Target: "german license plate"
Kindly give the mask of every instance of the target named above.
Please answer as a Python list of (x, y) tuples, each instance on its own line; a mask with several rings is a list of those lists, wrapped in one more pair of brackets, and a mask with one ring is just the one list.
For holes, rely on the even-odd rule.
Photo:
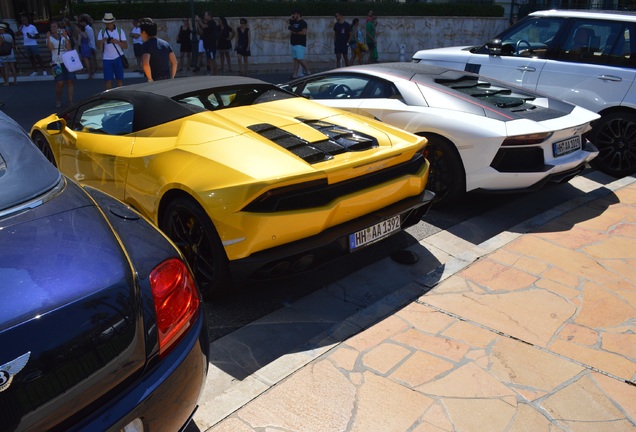
[(581, 136), (576, 136), (571, 138), (557, 142), (553, 143), (553, 153), (554, 157), (562, 156), (580, 149), (581, 147)]
[(400, 216), (398, 215), (361, 230), (349, 235), (349, 241), (350, 251), (352, 251), (375, 242), (386, 237), (399, 230), (401, 225)]

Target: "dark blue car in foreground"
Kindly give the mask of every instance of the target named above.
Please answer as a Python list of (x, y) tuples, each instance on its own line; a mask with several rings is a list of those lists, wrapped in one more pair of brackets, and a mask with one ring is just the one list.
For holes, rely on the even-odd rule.
[(82, 187), (63, 176), (48, 161), (13, 120), (0, 112), (0, 431), (84, 430), (89, 431), (178, 431), (187, 424), (195, 409), (206, 377), (208, 361), (207, 327), (199, 292), (185, 260), (172, 243), (148, 222), (124, 204), (96, 190)]

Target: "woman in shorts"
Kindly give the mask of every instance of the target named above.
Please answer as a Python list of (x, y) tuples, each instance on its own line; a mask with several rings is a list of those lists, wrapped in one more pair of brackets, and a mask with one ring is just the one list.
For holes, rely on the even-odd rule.
[(46, 35), (46, 39), (48, 48), (51, 52), (52, 64), (55, 79), (56, 107), (61, 107), (62, 93), (65, 82), (67, 87), (68, 101), (69, 105), (73, 103), (74, 93), (74, 83), (76, 76), (74, 72), (69, 72), (63, 63), (62, 54), (71, 50), (71, 46), (70, 37), (65, 29), (61, 28), (57, 21), (51, 21), (50, 26), (50, 30)]

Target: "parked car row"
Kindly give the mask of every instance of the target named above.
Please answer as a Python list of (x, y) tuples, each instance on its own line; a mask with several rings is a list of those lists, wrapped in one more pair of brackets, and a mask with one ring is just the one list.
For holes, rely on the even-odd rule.
[[(244, 77), (200, 77), (133, 85), (102, 92), (35, 123), (29, 134), (0, 112), (0, 275), (3, 297), (0, 313), (0, 430), (181, 430), (193, 415), (206, 377), (209, 352), (202, 298), (225, 292), (239, 279), (265, 279), (313, 269), (332, 259), (358, 251), (421, 221), (433, 202), (452, 203), (469, 191), (528, 191), (573, 178), (592, 161), (615, 176), (636, 170), (631, 88), (631, 23), (592, 22), (588, 15), (534, 14), (487, 45), (450, 54), (417, 53), (418, 63), (391, 63), (342, 68), (301, 78), (279, 86)], [(578, 103), (586, 82), (568, 87), (556, 67), (547, 87), (526, 83), (529, 72), (550, 72), (547, 59), (581, 27), (591, 27), (601, 38), (599, 48), (589, 53), (595, 61), (608, 57), (625, 74), (596, 69), (607, 100), (600, 107)], [(507, 57), (524, 62), (519, 80), (514, 73), (491, 79)], [(609, 99), (618, 86), (628, 86), (619, 104), (611, 105)], [(587, 46), (598, 41), (588, 34)], [(543, 65), (534, 64), (543, 54)]]

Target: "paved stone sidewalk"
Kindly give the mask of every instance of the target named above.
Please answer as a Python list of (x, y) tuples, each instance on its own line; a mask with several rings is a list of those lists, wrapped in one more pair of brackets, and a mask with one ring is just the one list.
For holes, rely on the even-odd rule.
[(636, 204), (636, 184), (632, 184), (571, 211), (528, 234), (520, 236), (458, 272), (394, 314), (331, 349), (238, 410), (210, 430), (239, 432), (256, 430), (311, 431), (636, 431)]

